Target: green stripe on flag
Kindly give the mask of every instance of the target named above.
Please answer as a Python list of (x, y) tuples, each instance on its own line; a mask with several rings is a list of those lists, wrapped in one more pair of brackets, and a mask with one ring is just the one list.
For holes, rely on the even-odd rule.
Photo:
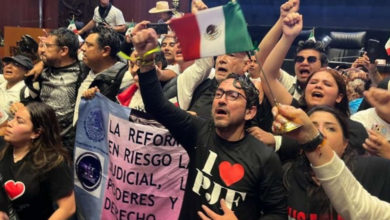
[(223, 6), (223, 8), (225, 19), (225, 43), (226, 53), (240, 52), (244, 51), (248, 51), (253, 49), (253, 44), (247, 29), (247, 25), (244, 16), (240, 7), (238, 3), (229, 2), (229, 3)]

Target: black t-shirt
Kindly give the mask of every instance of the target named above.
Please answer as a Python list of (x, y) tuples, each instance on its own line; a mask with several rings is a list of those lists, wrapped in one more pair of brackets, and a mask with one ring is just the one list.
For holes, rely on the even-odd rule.
[[(71, 168), (67, 165), (63, 163), (43, 174), (33, 169), (31, 163), (32, 157), (31, 153), (27, 154), (23, 159), (15, 163), (13, 161), (13, 152), (12, 147), (10, 147), (0, 162), (0, 169), (2, 188), (2, 193), (6, 193), (8, 195), (9, 199), (2, 197), (0, 203), (1, 204), (6, 204), (9, 200), (21, 219), (30, 219), (39, 220), (48, 219), (54, 211), (53, 206), (57, 200), (70, 194), (73, 189), (73, 177)], [(2, 210), (7, 210), (7, 207), (2, 207)]]
[(261, 128), (263, 130), (268, 132), (272, 132), (273, 115), (272, 114), (272, 106), (268, 100), (268, 99), (265, 98), (262, 103), (260, 103), (257, 107), (257, 112), (255, 117), (251, 120), (247, 122), (246, 127), (249, 128), (253, 126), (257, 126)]
[(204, 81), (195, 89), (192, 100), (190, 105), (189, 110), (190, 111), (196, 112), (199, 117), (206, 119), (211, 119), (211, 108), (212, 104), (215, 94), (216, 90), (218, 87), (218, 83), (214, 77), (212, 80), (208, 79)]
[(162, 91), (154, 71), (139, 74), (142, 95), (146, 111), (151, 114), (162, 124), (169, 129), (172, 134), (183, 146), (187, 151), (190, 158), (189, 171), (180, 219), (199, 219), (197, 212), (202, 210), (201, 205), (206, 205), (215, 212), (222, 214), (219, 202), (223, 197), (239, 219), (286, 219), (286, 200), (285, 193), (282, 183), (282, 172), (280, 162), (274, 151), (249, 134), (245, 134), (244, 138), (235, 142), (226, 141), (217, 136), (215, 127), (212, 121), (193, 116), (176, 107), (163, 98)]
[[(288, 190), (288, 214), (291, 219), (311, 220), (312, 219), (341, 219), (333, 209), (329, 205), (330, 211), (326, 213), (321, 213), (313, 208), (320, 203), (323, 198), (318, 196), (308, 196), (311, 194), (315, 195), (312, 191), (313, 188), (309, 189), (309, 185), (315, 185), (312, 181), (308, 180), (304, 175), (301, 168), (294, 166), (286, 172), (284, 181), (288, 183), (287, 192)], [(390, 160), (372, 156), (372, 157), (357, 156), (350, 162), (349, 166), (356, 178), (369, 193), (387, 202), (390, 202)]]

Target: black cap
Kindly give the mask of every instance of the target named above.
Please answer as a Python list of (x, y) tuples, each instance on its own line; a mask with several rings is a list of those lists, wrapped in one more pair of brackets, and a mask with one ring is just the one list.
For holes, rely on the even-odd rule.
[(27, 70), (31, 70), (33, 68), (33, 64), (30, 58), (27, 57), (23, 55), (15, 55), (17, 56), (9, 57), (5, 57), (1, 60), (4, 62), (15, 62), (19, 64), (25, 68)]

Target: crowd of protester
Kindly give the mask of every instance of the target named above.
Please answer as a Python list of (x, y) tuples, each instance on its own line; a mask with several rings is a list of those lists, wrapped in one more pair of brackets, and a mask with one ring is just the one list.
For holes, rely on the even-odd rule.
[[(258, 45), (258, 50), (227, 54), (190, 61), (183, 60), (180, 41), (171, 30), (166, 34), (158, 35), (148, 25), (151, 21), (142, 21), (127, 31), (122, 12), (107, 0), (101, 0), (91, 20), (77, 32), (64, 27), (55, 29), (41, 37), (35, 54), (21, 53), (2, 58), (3, 69), (0, 78), (0, 119), (1, 123), (0, 170), (0, 219), (69, 219), (77, 211), (73, 189), (72, 161), (80, 100), (93, 98), (98, 91), (112, 101), (150, 116), (167, 128), (186, 150), (190, 158), (188, 177), (180, 219), (390, 219), (390, 95), (389, 78), (383, 77), (365, 53), (348, 68), (330, 69), (323, 42), (309, 39), (298, 43), (293, 74), (282, 69), (283, 62), (295, 39), (302, 30), (304, 19), (299, 12), (300, 0), (290, 0), (280, 5), (280, 17)], [(218, 164), (224, 161), (239, 165), (245, 173), (239, 182), (227, 184), (218, 174)], [(180, 16), (163, 0), (148, 12), (161, 14), (159, 23), (168, 23), (171, 18)], [(191, 4), (192, 14), (208, 8), (202, 0), (194, 0)], [(210, 184), (222, 186), (235, 196), (227, 196), (225, 190), (216, 194)], [(16, 195), (11, 185), (23, 184), (23, 193)], [(298, 126), (294, 131), (285, 132), (285, 125), (293, 122)], [(219, 201), (211, 204), (212, 198)]]

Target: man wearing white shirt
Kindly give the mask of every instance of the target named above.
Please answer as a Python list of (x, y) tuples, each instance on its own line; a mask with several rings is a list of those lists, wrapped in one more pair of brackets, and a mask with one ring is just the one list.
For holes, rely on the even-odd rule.
[(117, 32), (124, 32), (126, 31), (126, 27), (124, 17), (122, 11), (114, 6), (110, 3), (110, 0), (100, 0), (99, 6), (95, 8), (93, 17), (91, 21), (86, 25), (78, 32), (80, 35), (85, 33), (92, 29), (92, 28), (96, 26), (101, 25), (111, 28)]

